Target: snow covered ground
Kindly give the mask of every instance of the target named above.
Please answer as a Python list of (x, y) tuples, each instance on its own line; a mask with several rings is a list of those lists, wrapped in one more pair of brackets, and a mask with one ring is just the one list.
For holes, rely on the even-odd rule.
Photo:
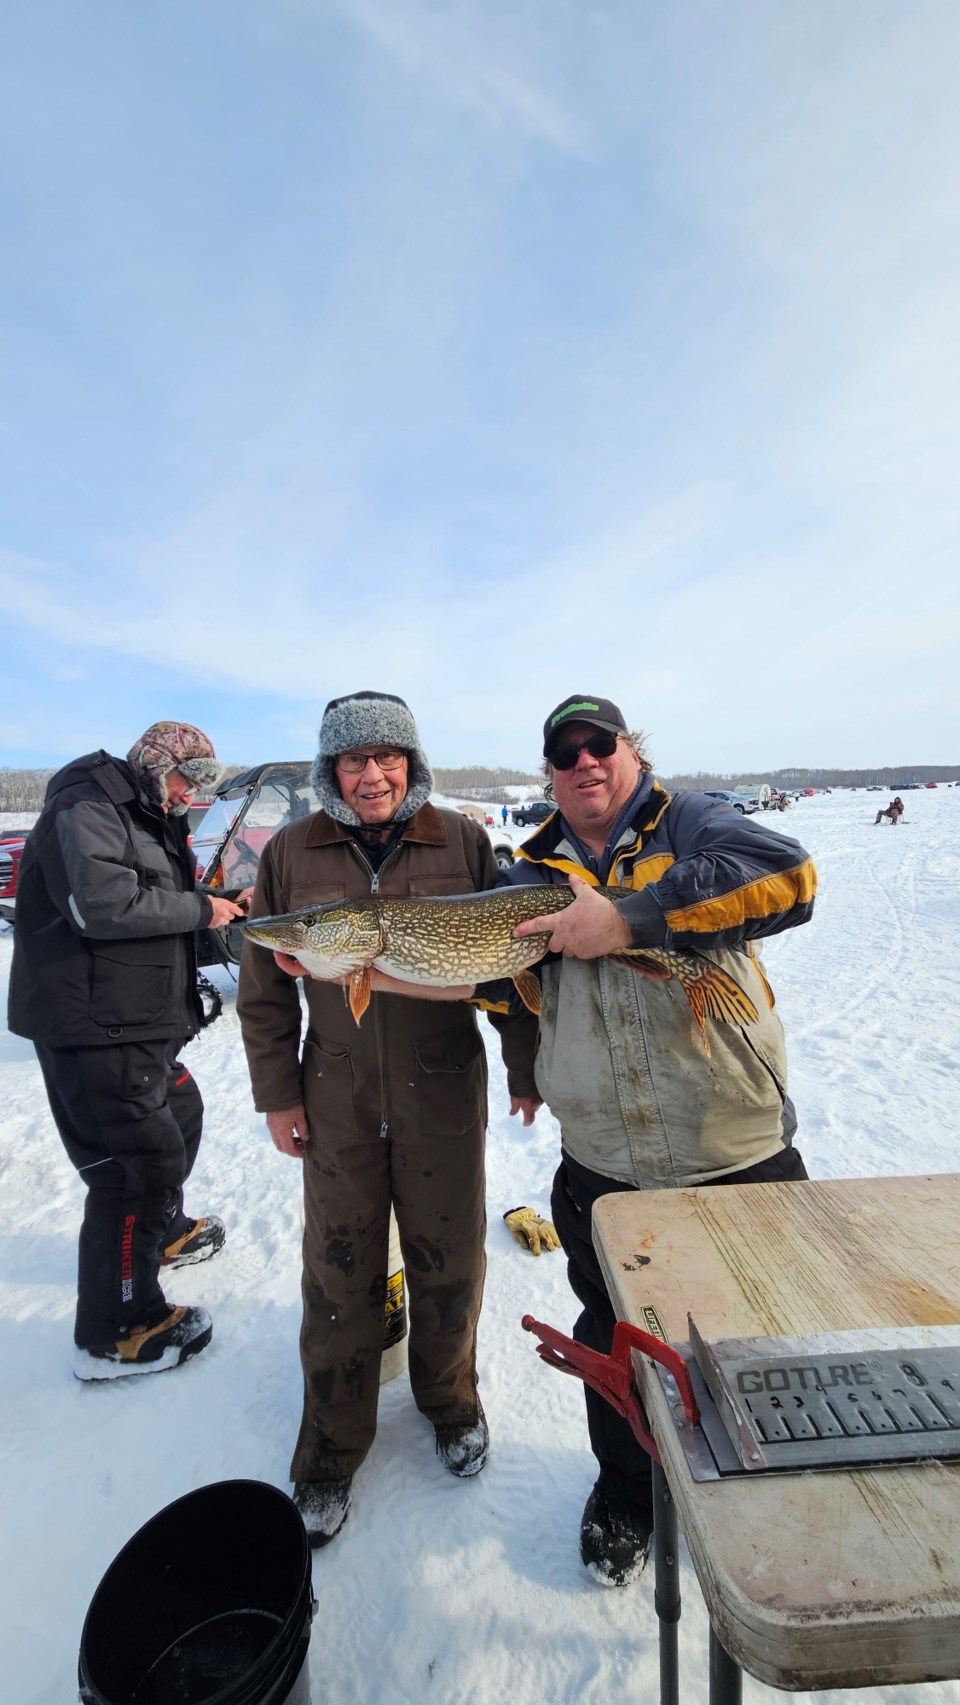
[[(300, 1410), (298, 1164), (276, 1154), (250, 1101), (229, 975), (220, 973), (225, 1015), (188, 1053), (207, 1103), (207, 1130), (187, 1207), (220, 1212), (230, 1228), (224, 1255), (169, 1285), (173, 1300), (207, 1304), (215, 1317), (214, 1344), (193, 1364), (166, 1376), (98, 1387), (78, 1385), (70, 1370), (76, 1239), (82, 1190), (57, 1141), (30, 1045), (0, 1032), (4, 1119), (0, 1151), (4, 1228), (0, 1238), (0, 1458), (4, 1487), (0, 1699), (10, 1705), (65, 1705), (76, 1698), (76, 1660), (83, 1614), (105, 1567), (133, 1532), (164, 1504), (208, 1481), (249, 1475), (283, 1487)], [(352, 1512), (342, 1534), (313, 1563), (319, 1609), (310, 1646), (314, 1705), (503, 1705), (540, 1705), (541, 1700), (646, 1705), (657, 1698), (657, 1627), (650, 1579), (617, 1595), (594, 1587), (579, 1567), (576, 1530), (593, 1473), (578, 1385), (543, 1369), (518, 1321), (526, 1310), (568, 1331), (576, 1312), (559, 1253), (535, 1260), (512, 1243), (499, 1215), (522, 1201), (546, 1211), (558, 1144), (555, 1125), (543, 1112), (530, 1132), (507, 1117), (503, 1074), (492, 1030), (488, 1275), (480, 1339), (481, 1385), (494, 1443), (488, 1468), (475, 1482), (458, 1482), (439, 1467), (431, 1430), (414, 1409), (404, 1375), (382, 1388), (378, 1440), (356, 1482)], [(872, 826), (881, 795), (843, 792), (798, 801), (774, 826), (801, 838), (819, 863), (821, 891), (813, 924), (770, 941), (764, 954), (788, 1036), (802, 1152), (814, 1177), (955, 1171), (960, 1093), (960, 788), (909, 793), (905, 821), (896, 829)], [(707, 1622), (695, 1578), (684, 1558), (681, 1658), (685, 1705), (706, 1699)], [(960, 1682), (818, 1695), (834, 1703), (868, 1697), (889, 1705), (960, 1705)], [(747, 1705), (786, 1697), (744, 1678)], [(0, 970), (4, 987), (11, 953), (10, 931), (0, 929)]]

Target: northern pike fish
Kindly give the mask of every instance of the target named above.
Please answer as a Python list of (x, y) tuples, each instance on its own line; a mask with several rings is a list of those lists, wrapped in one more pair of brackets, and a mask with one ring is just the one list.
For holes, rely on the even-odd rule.
[[(412, 985), (450, 987), (511, 977), (524, 1004), (535, 1014), (540, 1011), (540, 984), (528, 969), (548, 951), (549, 932), (516, 939), (511, 932), (519, 922), (564, 909), (575, 898), (569, 886), (532, 884), (448, 897), (397, 897), (378, 894), (315, 904), (287, 914), (252, 919), (243, 923), (243, 934), (262, 947), (291, 955), (311, 974), (329, 980), (349, 980), (349, 1005), (358, 1025), (369, 1003), (371, 967)], [(698, 955), (660, 948), (625, 949), (610, 957), (639, 974), (664, 982), (675, 976), (682, 987), (710, 1053), (705, 1017), (739, 1024), (756, 1022), (759, 1013), (751, 1000), (720, 966)], [(607, 898), (622, 897), (623, 890), (598, 890)]]

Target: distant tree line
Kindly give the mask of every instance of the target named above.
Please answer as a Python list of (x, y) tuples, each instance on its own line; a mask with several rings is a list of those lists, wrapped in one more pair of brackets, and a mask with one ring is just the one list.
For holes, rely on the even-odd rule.
[(704, 791), (718, 788), (734, 791), (738, 788), (767, 783), (781, 791), (789, 792), (807, 786), (816, 788), (881, 786), (888, 787), (913, 781), (921, 784), (931, 781), (939, 782), (960, 780), (960, 765), (942, 766), (908, 764), (888, 767), (851, 769), (805, 768), (801, 767), (721, 773), (704, 772), (660, 777), (667, 786), (676, 790)]
[[(0, 768), (0, 811), (9, 813), (18, 812), (38, 812), (42, 809), (47, 786), (51, 778), (57, 773), (57, 769), (20, 769)], [(244, 766), (232, 765), (225, 768), (221, 783), (242, 772)], [(198, 801), (206, 801), (213, 797), (210, 793), (200, 791), (196, 796)]]
[(503, 768), (491, 769), (476, 765), (457, 768), (434, 767), (435, 786), (438, 792), (454, 797), (500, 804), (513, 802), (506, 789), (512, 786), (534, 787), (542, 783), (539, 776), (517, 769)]
[[(893, 787), (906, 782), (949, 781), (960, 780), (960, 765), (942, 766), (908, 764), (876, 768), (844, 769), (792, 767), (773, 771), (705, 772), (661, 777), (667, 786), (675, 790), (735, 789), (767, 783), (787, 793), (802, 787)], [(475, 765), (434, 769), (436, 790), (451, 796), (495, 804), (511, 803), (510, 787), (540, 788), (543, 779), (537, 774), (504, 767), (493, 769)], [(56, 770), (0, 768), (0, 812), (40, 812), (48, 783)], [(223, 781), (243, 772), (244, 766), (234, 764), (225, 768)], [(197, 794), (201, 801), (211, 795)]]
[(0, 767), (0, 812), (38, 812), (42, 807), (47, 784), (55, 772), (51, 769), (26, 769), (16, 770)]

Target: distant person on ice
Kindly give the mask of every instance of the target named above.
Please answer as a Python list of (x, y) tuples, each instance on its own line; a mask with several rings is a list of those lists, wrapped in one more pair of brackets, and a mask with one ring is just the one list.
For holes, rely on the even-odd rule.
[(900, 797), (896, 796), (890, 803), (886, 809), (878, 811), (875, 820), (875, 826), (880, 824), (884, 818), (888, 818), (892, 826), (896, 826), (904, 812), (904, 806)]
[(217, 1253), (226, 1236), (220, 1219), (187, 1217), (181, 1192), (201, 1142), (203, 1103), (193, 1077), (176, 1055), (204, 1023), (196, 977), (196, 929), (224, 925), (243, 911), (229, 898), (198, 892), (185, 815), (197, 789), (213, 789), (222, 771), (208, 736), (187, 723), (161, 722), (150, 726), (122, 760), (101, 749), (71, 762), (50, 780), (41, 816), (27, 839), (20, 870), (9, 993), (8, 1029), (34, 1042), (52, 1114), (68, 1156), (88, 1187), (79, 1246), (75, 1373), (86, 1381), (149, 1373), (176, 1366), (209, 1343), (213, 1326), (204, 1308), (171, 1306), (160, 1287), (160, 1269), (192, 1265)]
[(503, 826), (506, 826), (508, 818), (508, 809), (506, 805), (503, 805), (501, 809), (501, 817)]

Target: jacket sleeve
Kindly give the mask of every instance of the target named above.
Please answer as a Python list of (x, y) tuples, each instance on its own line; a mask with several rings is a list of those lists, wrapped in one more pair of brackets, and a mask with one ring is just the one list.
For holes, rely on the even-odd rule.
[(56, 816), (56, 837), (68, 884), (67, 905), (64, 914), (75, 934), (92, 939), (125, 939), (190, 933), (208, 922), (212, 911), (210, 901), (191, 890), (180, 892), (159, 882), (143, 887), (130, 861), (130, 845), (125, 825), (110, 802), (81, 801)]
[[(302, 1019), (299, 983), (278, 968), (271, 952), (250, 940), (245, 940), (239, 970), (237, 1008), (255, 1105), (259, 1112), (277, 1111), (302, 1104), (303, 1096), (300, 1050)], [(279, 836), (268, 842), (261, 857), (250, 916), (276, 915), (286, 910), (276, 865), (276, 854)]]
[(814, 863), (799, 843), (719, 802), (709, 800), (698, 794), (685, 794), (674, 800), (670, 835), (676, 859), (656, 882), (615, 902), (631, 928), (633, 946), (663, 945), (683, 952), (735, 947), (807, 922), (812, 913), (817, 882)]
[[(486, 1012), (488, 1020), (498, 1033), (502, 1058), (507, 1074), (508, 1090), (511, 1096), (536, 1096), (533, 1071), (539, 1028), (538, 1018), (524, 1006), (508, 978), (478, 986), (472, 1004)], [(503, 885), (504, 875), (498, 867), (489, 835), (477, 824), (476, 831), (478, 852), (477, 891), (485, 891)]]

